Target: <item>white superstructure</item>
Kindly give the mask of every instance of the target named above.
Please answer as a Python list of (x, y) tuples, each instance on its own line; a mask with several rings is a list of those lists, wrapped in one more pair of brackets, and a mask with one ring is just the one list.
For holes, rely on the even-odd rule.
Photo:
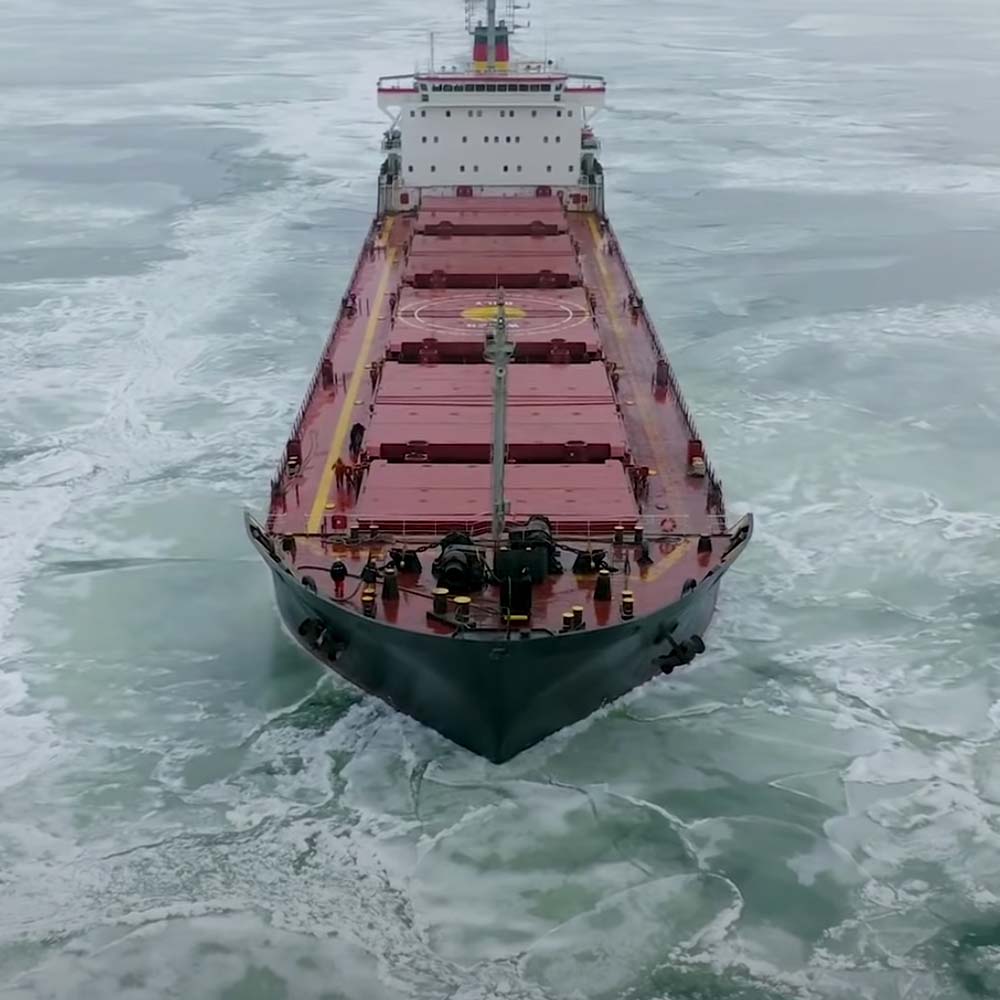
[(570, 208), (603, 209), (603, 176), (597, 156), (598, 144), (589, 126), (590, 119), (604, 104), (605, 82), (600, 76), (575, 75), (557, 70), (548, 62), (514, 62), (508, 58), (506, 24), (493, 22), (495, 3), (487, 4), (491, 22), (475, 27), (477, 48), (472, 61), (464, 67), (382, 78), (378, 82), (379, 105), (393, 121), (382, 142), (386, 156), (380, 176), (379, 211), (404, 211), (418, 206), (422, 194), (473, 196), (478, 193), (523, 195), (527, 190), (558, 194)]

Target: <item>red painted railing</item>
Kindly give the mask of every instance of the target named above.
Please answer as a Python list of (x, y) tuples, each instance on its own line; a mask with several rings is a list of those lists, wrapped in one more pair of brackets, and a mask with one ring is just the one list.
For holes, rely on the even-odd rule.
[[(320, 355), (302, 402), (297, 412), (276, 470), (270, 484), (270, 503), (267, 525), (268, 532), (273, 529), (275, 518), (278, 512), (275, 508), (276, 497), (283, 497), (286, 489), (286, 481), (288, 477), (288, 465), (289, 445), (292, 441), (299, 440), (303, 423), (321, 377), (323, 361), (329, 357), (338, 331), (345, 314), (345, 304), (343, 299), (323, 350)], [(382, 220), (378, 217), (372, 221), (367, 237), (363, 243), (350, 278), (346, 286), (348, 290), (354, 287), (366, 256), (380, 229)]]

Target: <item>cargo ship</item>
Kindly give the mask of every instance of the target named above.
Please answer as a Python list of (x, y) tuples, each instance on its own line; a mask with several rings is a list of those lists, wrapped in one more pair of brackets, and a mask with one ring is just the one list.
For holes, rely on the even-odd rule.
[(378, 103), (388, 117), (374, 218), (273, 479), (267, 517), (245, 516), (249, 538), (271, 572), (279, 611), (291, 634), (317, 659), (352, 683), (478, 755), (500, 763), (647, 681), (689, 663), (702, 651), (722, 579), (751, 539), (751, 515), (728, 526), (723, 492), (605, 208), (600, 144), (591, 123), (606, 99), (602, 76), (567, 72), (551, 61), (512, 58), (513, 7), (467, 0), (466, 18), (473, 40), (471, 61), (378, 80)]

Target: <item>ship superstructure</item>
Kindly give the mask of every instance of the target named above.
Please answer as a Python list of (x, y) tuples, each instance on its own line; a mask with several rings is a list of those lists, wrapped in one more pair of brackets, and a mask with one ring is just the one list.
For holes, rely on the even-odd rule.
[[(606, 81), (597, 75), (567, 73), (554, 68), (550, 61), (511, 60), (509, 50), (509, 28), (505, 21), (475, 25), (473, 61), (470, 66), (434, 69), (424, 73), (382, 77), (378, 83), (379, 105), (393, 120), (382, 142), (386, 157), (379, 180), (379, 214), (418, 208), (424, 197), (495, 195), (531, 197), (540, 189), (558, 194), (568, 209), (603, 213), (603, 182), (598, 143), (589, 124), (592, 116), (604, 106)], [(488, 4), (488, 17), (495, 17), (495, 6)]]
[(701, 651), (721, 578), (751, 537), (751, 520), (727, 527), (722, 491), (604, 209), (603, 174), (590, 118), (604, 103), (604, 79), (511, 58), (509, 22), (497, 20), (495, 0), (487, 0), (485, 22), (469, 24), (475, 43), (469, 65), (379, 80), (379, 102), (391, 117), (379, 179), (377, 212), (274, 480), (266, 523), (248, 521), (251, 537), (273, 571), (279, 608), (290, 628), (317, 657), (356, 684), (480, 754), (499, 762), (655, 675), (688, 662)]

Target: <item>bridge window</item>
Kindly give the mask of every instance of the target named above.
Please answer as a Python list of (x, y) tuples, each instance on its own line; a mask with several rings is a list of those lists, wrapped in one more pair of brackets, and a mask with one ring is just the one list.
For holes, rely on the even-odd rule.
[(408, 170), (409, 172), (413, 172), (414, 170), (414, 168), (412, 164), (408, 166)]
[(497, 84), (486, 84), (486, 92), (491, 93), (495, 93), (497, 88)]
[(559, 119), (560, 118), (562, 117), (562, 112), (561, 110), (557, 110), (556, 115)]
[(543, 137), (543, 141), (544, 143), (548, 143), (549, 141), (549, 135), (548, 137), (547, 135)]
[(546, 169), (547, 169), (547, 172), (551, 173), (553, 168), (552, 167), (551, 165), (548, 165)]
[(537, 110), (532, 110), (531, 114), (533, 118), (537, 118), (537, 114), (538, 114)]
[(522, 167), (521, 165), (517, 165), (516, 170), (518, 172), (522, 172)]
[(506, 138), (506, 143), (510, 144), (512, 140), (510, 135), (507, 135)]
[(506, 114), (505, 110), (500, 109), (499, 115), (502, 119)]
[(515, 117), (515, 112), (514, 110), (510, 110), (509, 115), (511, 118)]
[(479, 167), (478, 165), (474, 165), (473, 168), (473, 172), (479, 172)]
[(467, 143), (468, 141), (468, 137), (464, 135), (462, 137), (462, 141), (463, 143)]
[(421, 117), (426, 118), (426, 109), (422, 109), (421, 112)]
[(452, 117), (451, 116), (451, 112), (450, 110), (446, 110), (445, 112), (445, 116), (448, 118)]
[(426, 144), (428, 140), (428, 138), (427, 136), (423, 136), (422, 138), (422, 142)]
[[(439, 137), (434, 135), (433, 140), (434, 143), (438, 143), (439, 141)], [(557, 141), (559, 141), (558, 138), (557, 136)]]
[(466, 168), (464, 164), (462, 165), (460, 165), (459, 170), (460, 168), (460, 172), (465, 172)]
[[(559, 143), (561, 142), (561, 138), (560, 134), (555, 136), (555, 140), (558, 144)], [(434, 141), (437, 141), (436, 137)]]
[(520, 141), (520, 136), (515, 136), (515, 143), (519, 143)]
[(568, 117), (572, 117), (573, 115), (573, 110), (571, 109), (567, 109), (566, 113)]
[(417, 115), (416, 114), (415, 110), (411, 110), (410, 113), (410, 117), (413, 118)]
[(436, 173), (436, 167), (435, 165), (431, 165), (430, 168), (430, 172), (434, 173), (435, 171)]
[(508, 165), (504, 165), (503, 168), (503, 172), (505, 173), (509, 172), (509, 167)]

